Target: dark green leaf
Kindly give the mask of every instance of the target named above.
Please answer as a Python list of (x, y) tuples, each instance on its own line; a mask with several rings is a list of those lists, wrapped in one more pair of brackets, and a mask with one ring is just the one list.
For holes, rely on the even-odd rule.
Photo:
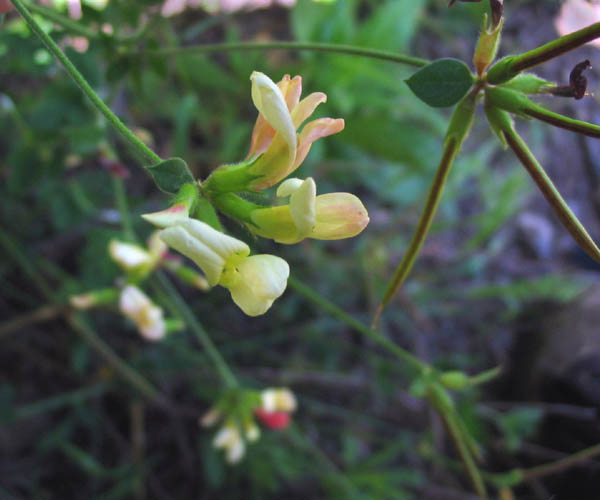
[(473, 77), (466, 64), (458, 60), (449, 58), (435, 61), (421, 69), (411, 76), (406, 82), (416, 96), (427, 104), (433, 107), (446, 107), (454, 105), (466, 94), (473, 83)]
[(193, 183), (194, 179), (185, 161), (179, 158), (170, 158), (147, 168), (159, 189), (169, 194), (177, 194), (182, 185), (188, 183)]

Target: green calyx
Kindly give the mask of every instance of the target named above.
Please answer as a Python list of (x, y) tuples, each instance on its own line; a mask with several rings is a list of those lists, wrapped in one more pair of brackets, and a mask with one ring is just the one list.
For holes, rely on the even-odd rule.
[(249, 191), (254, 191), (251, 186), (262, 175), (257, 175), (251, 172), (252, 167), (260, 157), (256, 157), (236, 164), (226, 164), (219, 167), (203, 182), (203, 190), (211, 196), (226, 193)]

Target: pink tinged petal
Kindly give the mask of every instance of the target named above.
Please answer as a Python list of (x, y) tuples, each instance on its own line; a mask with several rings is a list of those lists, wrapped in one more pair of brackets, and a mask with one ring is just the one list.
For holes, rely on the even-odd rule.
[(188, 219), (189, 213), (188, 207), (184, 204), (176, 204), (164, 210), (147, 214), (142, 214), (142, 218), (148, 222), (160, 228), (165, 228)]
[(293, 167), (286, 175), (287, 175), (297, 168), (303, 162), (307, 155), (313, 142), (320, 138), (325, 137), (339, 132), (344, 129), (345, 123), (343, 119), (321, 118), (308, 123), (303, 129), (298, 138), (298, 149)]
[(309, 117), (312, 115), (318, 105), (327, 101), (327, 95), (321, 92), (315, 92), (306, 97), (293, 108), (291, 112), (292, 120), (296, 129)]
[(246, 159), (257, 156), (264, 153), (268, 148), (276, 133), (260, 112), (253, 130), (250, 149)]
[[(600, 22), (600, 5), (596, 2), (592, 4), (584, 0), (569, 0), (563, 4), (559, 14), (555, 20), (555, 26), (558, 33), (563, 36), (588, 26), (593, 23)], [(600, 46), (600, 40), (597, 39), (589, 43)]]
[[(290, 112), (298, 105), (302, 91), (302, 77), (298, 75), (289, 81), (285, 92), (283, 92), (287, 107)], [(286, 75), (288, 79), (289, 79), (289, 75)]]
[(369, 224), (369, 219), (367, 211), (359, 198), (349, 193), (330, 193), (316, 197), (316, 224), (310, 237), (315, 239), (330, 240), (349, 238), (357, 235)]
[(280, 81), (276, 84), (277, 86), (280, 90), (285, 100), (285, 94), (286, 96), (288, 86), (290, 82), (291, 78), (289, 74), (285, 74)]

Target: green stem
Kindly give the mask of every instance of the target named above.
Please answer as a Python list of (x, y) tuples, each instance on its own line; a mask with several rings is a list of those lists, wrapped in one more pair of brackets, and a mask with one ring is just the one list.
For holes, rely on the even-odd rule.
[(355, 330), (373, 341), (396, 356), (416, 371), (420, 373), (430, 372), (433, 369), (425, 363), (421, 361), (410, 353), (385, 337), (380, 333), (364, 324), (350, 315), (334, 304), (294, 277), (289, 277), (288, 282), (289, 286), (314, 303)]
[(156, 388), (135, 370), (124, 361), (101, 339), (97, 333), (93, 330), (82, 320), (81, 316), (75, 315), (71, 315), (66, 317), (70, 326), (94, 349), (105, 359), (110, 366), (142, 394), (150, 400), (158, 402), (164, 405), (167, 403), (164, 398)]
[[(501, 127), (502, 136), (526, 169), (564, 226), (573, 238), (588, 255), (600, 263), (600, 250), (582, 224), (571, 210), (560, 194), (543, 168), (529, 149), (527, 145), (517, 133), (512, 125), (509, 118), (501, 116), (499, 120), (495, 120)], [(501, 114), (506, 112), (493, 109), (488, 111), (488, 117), (493, 113)]]
[(469, 377), (469, 383), (472, 385), (480, 385), (485, 384), (499, 377), (502, 373), (502, 368), (500, 365), (489, 370), (487, 370), (476, 375)]
[(595, 445), (553, 462), (528, 469), (521, 470), (523, 481), (528, 481), (559, 472), (598, 455), (600, 455), (600, 444)]
[(402, 285), (412, 268), (428, 233), (439, 204), (444, 187), (449, 173), (458, 150), (458, 145), (455, 140), (451, 140), (446, 143), (439, 166), (429, 192), (422, 215), (406, 252), (395, 272), (387, 288), (378, 311), (377, 316), (389, 302)]
[(596, 23), (547, 43), (537, 48), (514, 57), (512, 64), (512, 71), (519, 72), (540, 64), (585, 44), (599, 37), (600, 37), (600, 23)]
[(61, 26), (70, 32), (92, 39), (94, 38), (98, 38), (98, 33), (94, 30), (90, 29), (75, 21), (61, 14), (54, 10), (31, 2), (27, 2), (27, 8), (31, 11)]
[(398, 54), (393, 52), (348, 45), (304, 42), (298, 42), (275, 41), (271, 42), (263, 43), (250, 42), (209, 44), (161, 49), (150, 52), (161, 55), (170, 55), (197, 54), (228, 51), (273, 50), (280, 50), (285, 49), (299, 51), (313, 51), (353, 55), (389, 61), (408, 65), (416, 67), (422, 67), (427, 65), (430, 61), (424, 59)]
[(486, 488), (481, 473), (470, 452), (469, 447), (459, 425), (456, 415), (439, 412), (452, 438), (476, 493), (482, 498), (487, 498)]
[(129, 211), (128, 206), (124, 183), (122, 179), (116, 175), (112, 176), (113, 189), (115, 200), (120, 213), (123, 234), (127, 241), (135, 241), (135, 235), (132, 222)]
[(475, 86), (472, 90), (456, 107), (450, 121), (444, 144), (442, 156), (435, 176), (430, 188), (423, 211), (408, 248), (389, 283), (383, 298), (373, 320), (374, 325), (383, 310), (400, 288), (411, 270), (426, 238), (437, 210), (450, 170), (459, 151), (472, 126), (480, 86)]
[(228, 387), (233, 388), (240, 386), (237, 379), (217, 349), (209, 336), (185, 302), (184, 300), (163, 272), (157, 271), (155, 275), (159, 284), (167, 293), (173, 307), (173, 311), (182, 319), (191, 330), (199, 341), (214, 364), (223, 380)]
[[(65, 317), (70, 326), (88, 342), (107, 362), (116, 372), (146, 397), (161, 404), (165, 404), (165, 398), (147, 380), (124, 361), (90, 328), (78, 317), (74, 315), (66, 315)], [(56, 303), (53, 294), (53, 290), (35, 268), (29, 258), (17, 246), (8, 235), (0, 229), (0, 243), (24, 272), (37, 286), (40, 291), (49, 301)]]
[(212, 200), (218, 210), (225, 214), (243, 221), (249, 224), (254, 224), (251, 218), (251, 214), (254, 210), (268, 208), (251, 202), (250, 202), (233, 193), (225, 193), (225, 194), (214, 196)]
[(11, 0), (14, 6), (19, 12), (33, 32), (38, 36), (48, 49), (63, 66), (75, 82), (92, 102), (95, 106), (117, 130), (139, 153), (149, 164), (156, 164), (162, 161), (161, 157), (145, 145), (108, 107), (96, 93), (82, 75), (58, 46), (49, 35), (44, 32), (21, 0)]
[(546, 109), (540, 106), (535, 102), (520, 92), (508, 88), (498, 87), (491, 87), (486, 90), (486, 105), (488, 108), (493, 107), (497, 107), (514, 114), (538, 119), (551, 125), (594, 138), (600, 138), (600, 126), (571, 118)]
[(54, 410), (70, 404), (75, 404), (87, 399), (101, 395), (107, 390), (107, 385), (103, 383), (99, 383), (94, 385), (56, 396), (39, 401), (16, 408), (14, 414), (14, 419), (23, 419), (33, 417), (45, 412)]
[(522, 71), (538, 65), (585, 44), (599, 37), (600, 37), (600, 23), (596, 23), (587, 27), (564, 36), (552, 41), (537, 48), (515, 56), (508, 56), (500, 60), (488, 71), (487, 78), (488, 82), (495, 85), (505, 82), (513, 78)]
[(481, 498), (487, 498), (485, 486), (481, 472), (477, 466), (474, 457), (480, 455), (476, 445), (468, 434), (460, 418), (455, 409), (454, 403), (449, 393), (443, 387), (438, 384), (433, 384), (428, 388), (427, 395), (427, 399), (431, 405), (439, 414), (442, 418), (445, 424), (447, 429), (453, 440), (462, 462), (472, 483), (475, 490)]

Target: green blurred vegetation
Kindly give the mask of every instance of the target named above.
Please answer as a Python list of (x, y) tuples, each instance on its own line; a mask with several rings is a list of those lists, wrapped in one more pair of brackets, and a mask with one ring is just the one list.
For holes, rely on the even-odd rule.
[[(91, 312), (84, 321), (127, 363), (159, 389), (173, 405), (148, 402), (95, 353), (93, 341), (57, 315), (9, 335), (2, 335), (1, 437), (0, 496), (4, 498), (249, 498), (408, 499), (421, 497), (432, 479), (462, 489), (453, 467), (438, 468), (443, 459), (443, 432), (423, 403), (406, 392), (410, 380), (401, 364), (289, 289), (264, 318), (249, 319), (233, 306), (224, 288), (202, 294), (177, 283), (187, 302), (245, 386), (289, 385), (300, 398), (292, 429), (280, 433), (265, 431), (241, 464), (230, 468), (211, 444), (213, 432), (198, 428), (197, 419), (219, 395), (213, 368), (190, 332), (176, 333), (157, 345), (144, 342), (114, 307)], [(125, 123), (147, 136), (160, 155), (184, 157), (197, 177), (204, 178), (215, 166), (245, 157), (256, 112), (250, 100), (250, 72), (260, 70), (277, 80), (285, 73), (302, 75), (305, 92), (324, 91), (329, 98), (316, 114), (346, 119), (344, 132), (316, 143), (297, 175), (317, 178), (319, 192), (346, 191), (360, 195), (372, 217), (368, 230), (354, 240), (334, 242), (307, 241), (290, 247), (254, 241), (236, 225), (226, 224), (233, 234), (289, 261), (294, 274), (349, 313), (368, 324), (389, 277), (409, 241), (440, 154), (449, 111), (431, 109), (415, 98), (403, 81), (415, 70), (393, 63), (336, 54), (257, 51), (163, 57), (152, 52), (157, 48), (224, 41), (284, 39), (348, 44), (413, 54), (423, 58), (456, 57), (469, 60), (485, 4), (464, 4), (447, 11), (443, 0), (341, 1), (329, 4), (300, 0), (295, 8), (210, 16), (197, 9), (171, 19), (161, 18), (153, 0), (111, 0), (104, 11), (84, 6), (81, 24), (95, 31), (107, 22), (121, 38), (148, 26), (138, 39), (119, 45), (111, 35), (94, 37), (83, 54), (68, 46), (71, 34), (39, 18), (96, 90)], [(109, 239), (126, 236), (115, 190), (120, 182), (105, 165), (116, 156), (130, 174), (124, 181), (133, 229), (141, 240), (152, 230), (138, 215), (163, 208), (166, 200), (140, 168), (135, 157), (18, 18), (10, 14), (0, 27), (0, 326), (48, 306), (59, 307), (73, 294), (111, 285), (120, 273), (106, 252)], [(527, 303), (541, 298), (562, 302), (573, 299), (587, 284), (572, 274), (539, 270), (514, 272), (501, 260), (515, 240), (505, 229), (526, 203), (532, 185), (516, 161), (500, 159), (498, 141), (482, 127), (476, 127), (452, 172), (432, 234), (401, 296), (386, 312), (380, 327), (390, 338), (441, 368), (478, 372), (499, 363), (493, 339), (508, 339), (511, 322)], [(512, 412), (480, 413), (486, 394), (480, 388), (461, 393), (459, 409), (483, 448), (499, 437), (510, 454), (532, 435), (541, 416), (536, 408), (518, 407)]]

